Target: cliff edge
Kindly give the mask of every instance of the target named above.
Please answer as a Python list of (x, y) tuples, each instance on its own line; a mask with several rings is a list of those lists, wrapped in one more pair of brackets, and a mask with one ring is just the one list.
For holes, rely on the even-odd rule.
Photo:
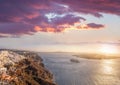
[(45, 68), (42, 62), (42, 60), (37, 54), (33, 52), (24, 51), (20, 51), (4, 50), (0, 50), (0, 85), (55, 85), (57, 84), (53, 83), (53, 77), (51, 73), (47, 70)]

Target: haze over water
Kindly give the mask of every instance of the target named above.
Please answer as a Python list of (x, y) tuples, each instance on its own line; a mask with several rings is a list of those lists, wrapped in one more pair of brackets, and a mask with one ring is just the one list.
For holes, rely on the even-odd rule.
[[(39, 53), (39, 54), (43, 59), (43, 61), (46, 67), (53, 73), (55, 80), (56, 83), (58, 83), (58, 85), (120, 85), (120, 59), (112, 59), (100, 60), (96, 60), (88, 59), (78, 58), (74, 56), (73, 55), (72, 57), (73, 53)], [(77, 59), (81, 62), (79, 63), (75, 63), (70, 61), (71, 58)]]

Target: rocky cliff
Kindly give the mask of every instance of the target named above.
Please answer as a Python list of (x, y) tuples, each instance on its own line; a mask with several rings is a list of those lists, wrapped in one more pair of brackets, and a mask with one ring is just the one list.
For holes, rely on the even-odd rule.
[(42, 62), (42, 60), (37, 54), (33, 52), (21, 51), (4, 50), (0, 50), (0, 85), (57, 85), (53, 83), (53, 77), (51, 73), (47, 70), (45, 68)]

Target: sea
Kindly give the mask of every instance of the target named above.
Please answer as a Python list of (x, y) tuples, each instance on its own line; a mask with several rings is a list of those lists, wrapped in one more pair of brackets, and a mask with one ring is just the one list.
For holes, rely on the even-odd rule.
[[(120, 59), (109, 59), (97, 60), (91, 59), (79, 58), (75, 56), (74, 57), (74, 53), (55, 52), (52, 53), (48, 52), (41, 52), (39, 53), (38, 53), (43, 60), (43, 62), (46, 68), (52, 73), (54, 77), (54, 81), (59, 85), (120, 85)], [(80, 62), (72, 62), (71, 59), (76, 59)]]

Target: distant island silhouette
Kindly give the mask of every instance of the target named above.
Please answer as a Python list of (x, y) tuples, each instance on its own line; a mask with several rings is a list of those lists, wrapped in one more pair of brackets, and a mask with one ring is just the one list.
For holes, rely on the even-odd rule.
[(79, 53), (81, 54), (72, 55), (80, 58), (91, 59), (98, 59), (96, 60), (105, 59), (113, 59), (120, 58), (120, 56), (116, 54), (107, 54), (93, 53)]

